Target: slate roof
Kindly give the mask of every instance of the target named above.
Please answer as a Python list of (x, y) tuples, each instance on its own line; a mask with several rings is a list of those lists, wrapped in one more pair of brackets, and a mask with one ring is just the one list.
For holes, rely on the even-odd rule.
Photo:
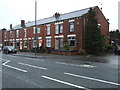
[[(37, 25), (45, 24), (57, 21), (66, 20), (64, 19), (69, 19), (82, 16), (87, 13), (89, 13), (87, 12), (91, 9), (90, 8), (86, 8), (86, 9), (79, 10), (67, 13), (63, 14), (59, 14), (61, 15), (57, 18), (55, 18), (55, 16), (50, 17), (42, 19), (37, 20)], [(33, 21), (31, 22), (25, 23), (26, 28), (27, 27), (30, 27), (35, 26), (35, 21)], [(14, 26), (12, 30), (14, 30), (21, 29), (21, 27), (22, 29), (21, 24)], [(95, 7), (91, 7), (94, 8), (98, 6), (93, 6)], [(12, 29), (7, 30), (9, 31)]]

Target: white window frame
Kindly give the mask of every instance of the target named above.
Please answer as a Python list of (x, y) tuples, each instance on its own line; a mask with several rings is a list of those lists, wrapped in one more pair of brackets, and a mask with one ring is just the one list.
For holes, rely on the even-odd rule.
[(51, 47), (51, 38), (46, 38), (46, 47)]
[(33, 34), (36, 34), (36, 29), (37, 28), (33, 27)]
[[(71, 47), (75, 47), (76, 45), (76, 37), (74, 36), (70, 36), (72, 37), (68, 37), (69, 46)], [(71, 41), (73, 41), (74, 39), (74, 46), (71, 46)]]
[(47, 35), (50, 35), (50, 25), (48, 25), (47, 28)]
[(70, 22), (70, 32), (74, 32), (74, 22)]
[(60, 24), (60, 33), (63, 33), (63, 24)]
[(10, 38), (12, 38), (12, 31), (10, 31)]
[(18, 39), (19, 35), (19, 30), (16, 30), (16, 36)]
[(28, 30), (24, 29), (24, 37), (28, 36), (27, 35), (27, 31)]
[(40, 33), (40, 28), (37, 28), (37, 33)]
[(55, 24), (55, 34), (59, 34), (59, 24)]

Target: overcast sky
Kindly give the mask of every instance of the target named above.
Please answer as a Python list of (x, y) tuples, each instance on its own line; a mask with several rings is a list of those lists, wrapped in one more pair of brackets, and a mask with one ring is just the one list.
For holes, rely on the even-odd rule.
[[(56, 12), (60, 12), (58, 13), (62, 14), (78, 10), (94, 6), (98, 6), (101, 7), (101, 4), (99, 3), (102, 3), (102, 11), (106, 18), (109, 19), (110, 25), (110, 31), (118, 28), (118, 1), (120, 1), (120, 0), (37, 0), (37, 19), (48, 18), (46, 17), (54, 16), (52, 15)], [(35, 0), (0, 0), (0, 29), (4, 28), (9, 29), (11, 23), (14, 26), (20, 24), (21, 19), (22, 20), (25, 20), (25, 22), (32, 21), (34, 21), (35, 15)]]

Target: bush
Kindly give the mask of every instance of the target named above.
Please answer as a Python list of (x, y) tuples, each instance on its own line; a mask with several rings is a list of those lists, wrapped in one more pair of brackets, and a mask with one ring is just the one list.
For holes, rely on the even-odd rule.
[(111, 45), (106, 45), (105, 50), (106, 48), (107, 53), (109, 51), (112, 51), (114, 47)]
[(69, 50), (69, 45), (68, 44), (64, 44), (64, 48), (65, 50)]
[(86, 51), (84, 49), (80, 49), (78, 52), (78, 54), (82, 54), (82, 55), (86, 54)]

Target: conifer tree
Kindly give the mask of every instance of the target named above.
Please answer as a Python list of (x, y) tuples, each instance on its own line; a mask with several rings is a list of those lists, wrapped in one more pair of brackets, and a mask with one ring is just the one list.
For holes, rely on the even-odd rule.
[(91, 7), (88, 14), (88, 16), (87, 20), (88, 18), (87, 23), (85, 29), (85, 35), (84, 39), (85, 37), (84, 41), (85, 49), (88, 54), (98, 54), (102, 52), (103, 50), (104, 43), (103, 38), (101, 34), (101, 32), (98, 25), (97, 19), (95, 18), (96, 14), (92, 9)]

